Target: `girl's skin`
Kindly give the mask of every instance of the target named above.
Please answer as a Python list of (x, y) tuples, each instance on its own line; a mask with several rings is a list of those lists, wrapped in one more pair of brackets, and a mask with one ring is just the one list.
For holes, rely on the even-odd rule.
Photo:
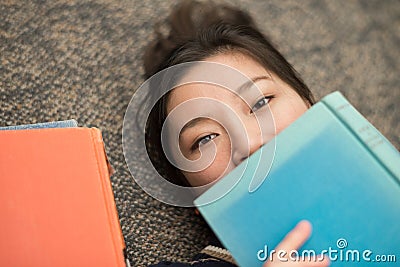
[[(167, 103), (167, 111), (168, 115), (175, 107), (189, 100), (206, 97), (228, 105), (242, 121), (248, 135), (247, 142), (238, 142), (233, 138), (232, 143), (224, 127), (213, 120), (204, 118), (180, 133), (179, 143), (181, 152), (188, 160), (194, 160), (200, 157), (200, 148), (193, 149), (193, 144), (197, 144), (206, 152), (211, 146), (211, 140), (215, 143), (216, 147), (215, 159), (208, 168), (198, 172), (183, 172), (189, 183), (193, 186), (205, 185), (225, 175), (251, 154), (272, 138), (275, 134), (280, 132), (306, 111), (309, 107), (298, 94), (290, 87), (279, 79), (276, 75), (272, 74), (250, 57), (238, 52), (230, 52), (226, 54), (219, 54), (205, 59), (205, 61), (220, 63), (236, 69), (251, 79), (261, 77), (255, 83), (263, 95), (253, 95), (248, 98), (249, 106), (237, 95), (229, 90), (211, 84), (197, 83), (185, 85), (172, 90)], [(275, 132), (273, 126), (261, 133), (259, 121), (262, 121), (261, 116), (269, 114), (268, 105), (272, 113), (275, 124)], [(217, 114), (223, 112), (219, 107), (213, 107), (214, 101), (210, 101), (210, 106), (205, 107), (203, 103), (199, 104), (195, 102), (190, 103), (190, 109), (185, 113), (197, 110), (207, 110), (217, 108), (211, 113)], [(229, 120), (224, 126), (229, 128)]]
[[(251, 154), (272, 138), (272, 136), (280, 132), (305, 112), (310, 107), (291, 87), (282, 81), (274, 74), (269, 72), (256, 61), (243, 53), (232, 51), (215, 55), (205, 59), (205, 61), (224, 64), (240, 71), (251, 79), (257, 78), (255, 83), (263, 95), (254, 96), (248, 100), (253, 105), (249, 106), (236, 94), (228, 90), (214, 85), (201, 83), (184, 85), (172, 90), (167, 103), (167, 114), (171, 113), (174, 109), (186, 101), (193, 99), (206, 97), (228, 105), (241, 120), (248, 137), (248, 142), (235, 142), (235, 138), (230, 138), (225, 128), (214, 120), (206, 118), (200, 119), (180, 133), (179, 144), (182, 153), (188, 160), (197, 160), (200, 156), (200, 148), (202, 152), (212, 149), (214, 143), (216, 150), (214, 159), (210, 165), (203, 170), (195, 172), (188, 172), (182, 171), (189, 183), (193, 186), (199, 186), (208, 184), (222, 177), (233, 169)], [(299, 249), (311, 234), (311, 226), (309, 222), (302, 220), (281, 242), (275, 250), (283, 249), (288, 252)], [(266, 262), (263, 266), (328, 266), (330, 261), (326, 258), (322, 261), (311, 262), (303, 261), (290, 261), (284, 262), (276, 260)], [(275, 125), (275, 131), (260, 129), (256, 116), (261, 116), (268, 113), (268, 106), (272, 113)], [(193, 110), (210, 109), (214, 107), (192, 106)], [(218, 113), (218, 106), (213, 112)]]

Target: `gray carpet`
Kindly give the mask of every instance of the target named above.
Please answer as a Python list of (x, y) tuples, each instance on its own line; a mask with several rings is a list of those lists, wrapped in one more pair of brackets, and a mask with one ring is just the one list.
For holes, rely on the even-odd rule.
[[(56, 1), (35, 1), (31, 2), (3, 0), (0, 6), (0, 126), (76, 118), (81, 126), (95, 126), (102, 130), (109, 158), (117, 172), (111, 178), (129, 257), (134, 266), (142, 266), (162, 260), (184, 260), (190, 258), (205, 245), (209, 233), (203, 222), (189, 209), (171, 207), (158, 202), (145, 194), (133, 181), (125, 164), (121, 143), (121, 130), (124, 113), (131, 97), (143, 81), (141, 56), (148, 40), (153, 38), (151, 27), (157, 19), (164, 16), (170, 10), (172, 3), (160, 0), (150, 1), (127, 0), (123, 1), (71, 1), (67, 3)], [(235, 0), (236, 4), (250, 11), (263, 29), (300, 73), (318, 98), (332, 91), (340, 90), (399, 149), (400, 115), (399, 109), (400, 95), (400, 4), (398, 0), (352, 1), (279, 1)]]

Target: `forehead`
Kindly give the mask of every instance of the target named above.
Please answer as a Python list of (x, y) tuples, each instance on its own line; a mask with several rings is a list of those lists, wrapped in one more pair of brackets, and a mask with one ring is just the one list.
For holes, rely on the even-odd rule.
[(179, 87), (173, 90), (170, 95), (168, 101), (168, 112), (180, 104), (186, 101), (198, 98), (212, 98), (212, 99), (228, 101), (236, 95), (229, 90), (220, 86), (211, 84), (203, 83), (190, 83), (192, 84), (187, 84)]
[[(229, 53), (219, 54), (205, 59), (206, 62), (212, 62), (222, 64), (234, 69), (237, 70), (237, 75), (233, 74), (237, 77), (232, 77), (232, 72), (228, 75), (222, 71), (219, 73), (212, 73), (207, 75), (214, 75), (225, 81), (224, 84), (234, 84), (234, 88), (222, 88), (224, 87), (204, 82), (196, 82), (183, 85), (172, 90), (168, 99), (167, 106), (167, 113), (175, 107), (184, 102), (193, 98), (206, 97), (212, 98), (224, 101), (229, 101), (230, 99), (235, 97), (235, 93), (231, 92), (230, 90), (237, 90), (245, 80), (238, 76), (244, 76), (239, 73), (241, 73), (251, 79), (255, 77), (266, 76), (270, 76), (267, 70), (256, 61), (250, 57), (242, 53), (236, 52), (231, 52)], [(191, 71), (200, 71), (195, 68)], [(189, 72), (188, 76), (192, 75)]]

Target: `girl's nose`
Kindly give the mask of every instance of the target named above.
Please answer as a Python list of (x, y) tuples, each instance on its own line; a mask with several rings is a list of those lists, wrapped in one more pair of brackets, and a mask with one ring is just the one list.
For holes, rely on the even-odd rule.
[[(232, 160), (235, 165), (235, 166), (239, 165), (242, 161), (246, 159), (263, 145), (263, 138), (260, 130), (257, 126), (257, 129), (247, 129), (247, 137), (245, 138), (241, 138), (238, 140), (231, 140), (232, 144)], [(248, 142), (243, 142), (243, 140), (245, 140)]]

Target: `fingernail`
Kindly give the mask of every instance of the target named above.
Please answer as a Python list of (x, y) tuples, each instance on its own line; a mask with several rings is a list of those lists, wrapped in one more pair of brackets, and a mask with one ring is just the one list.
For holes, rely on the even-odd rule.
[(312, 227), (311, 223), (307, 220), (303, 219), (305, 220), (301, 220), (296, 226), (296, 228), (308, 228), (312, 229)]

